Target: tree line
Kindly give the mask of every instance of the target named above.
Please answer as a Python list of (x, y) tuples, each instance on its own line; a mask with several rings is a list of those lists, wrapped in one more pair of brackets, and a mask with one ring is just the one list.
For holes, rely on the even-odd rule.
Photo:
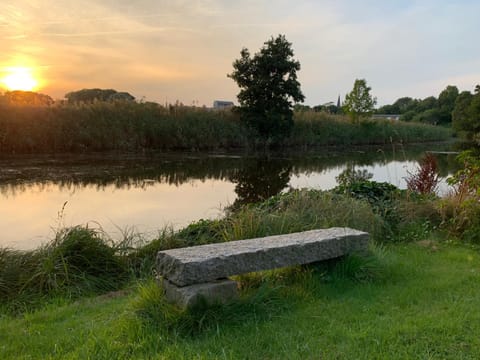
[[(347, 114), (354, 123), (358, 123), (363, 119), (368, 119), (373, 113), (401, 115), (400, 120), (435, 125), (453, 125), (454, 129), (472, 139), (477, 137), (480, 130), (480, 113), (479, 86), (473, 94), (466, 92), (459, 93), (457, 86), (448, 85), (437, 97), (431, 96), (424, 99), (416, 99), (409, 97), (400, 98), (392, 104), (375, 109), (376, 98), (371, 95), (371, 89), (365, 79), (356, 79), (352, 89), (345, 97), (342, 104), (338, 98), (337, 104), (329, 103), (311, 108), (301, 104), (305, 98), (296, 75), (301, 68), (299, 61), (295, 59), (291, 43), (287, 41), (284, 35), (278, 35), (265, 42), (258, 52), (252, 55), (248, 49), (243, 48), (240, 53), (240, 58), (233, 61), (233, 72), (227, 75), (235, 81), (240, 89), (237, 96), (239, 105), (233, 109), (239, 115), (242, 122), (268, 143), (275, 143), (289, 136), (292, 130), (294, 109), (299, 112), (309, 110), (338, 114)], [(68, 92), (62, 102), (68, 104), (119, 101), (133, 102), (136, 98), (127, 92), (119, 92), (113, 89), (101, 89), (95, 88)], [(55, 102), (48, 95), (25, 91), (10, 91), (0, 96), (0, 104), (42, 105), (49, 106)]]
[[(76, 103), (92, 103), (96, 101), (134, 101), (135, 97), (127, 92), (119, 92), (113, 89), (105, 89), (94, 88), (90, 89), (84, 89), (70, 92), (64, 95), (66, 100), (61, 100), (61, 102), (66, 102), (71, 104)], [(54, 104), (55, 100), (48, 95), (32, 91), (14, 90), (12, 91), (7, 91), (2, 95), (0, 93), (0, 104), (11, 105), (49, 106)]]

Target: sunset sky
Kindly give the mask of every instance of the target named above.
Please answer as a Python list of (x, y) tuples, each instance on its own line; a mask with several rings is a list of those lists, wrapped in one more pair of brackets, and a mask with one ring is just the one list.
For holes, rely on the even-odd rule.
[(214, 99), (236, 100), (237, 85), (225, 75), (232, 71), (232, 63), (244, 46), (255, 53), (269, 37), (281, 33), (292, 43), (295, 55), (302, 65), (299, 77), (307, 104), (314, 105), (336, 100), (338, 96), (350, 91), (356, 78), (365, 78), (380, 104), (390, 103), (402, 96), (421, 98), (437, 94), (449, 84), (456, 85), (462, 90), (472, 90), (480, 81), (480, 21), (480, 0), (360, 0), (317, 1), (191, 0), (187, 1), (139, 0), (84, 0), (80, 1), (26, 0), (2, 1), (0, 5), (0, 78), (5, 78), (13, 68), (26, 69), (38, 83), (35, 90), (60, 99), (68, 91), (91, 87), (110, 88), (129, 92), (136, 97), (163, 103), (179, 100), (187, 104), (211, 105)]

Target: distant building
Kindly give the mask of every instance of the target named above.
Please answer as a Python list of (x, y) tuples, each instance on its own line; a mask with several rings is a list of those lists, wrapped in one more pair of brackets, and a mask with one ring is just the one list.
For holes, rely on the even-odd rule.
[(401, 115), (397, 114), (375, 114), (371, 116), (373, 117), (371, 118), (375, 119), (392, 120), (398, 121), (399, 120), (400, 120)]
[(215, 100), (213, 103), (213, 108), (216, 109), (226, 109), (230, 108), (234, 106), (234, 103), (231, 101), (227, 101)]

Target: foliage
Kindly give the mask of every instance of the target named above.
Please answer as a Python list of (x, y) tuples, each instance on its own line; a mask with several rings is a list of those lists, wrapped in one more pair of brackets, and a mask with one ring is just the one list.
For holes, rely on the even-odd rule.
[(459, 89), (455, 86), (449, 85), (439, 94), (438, 101), (438, 106), (440, 114), (439, 120), (439, 124), (451, 124), (452, 120), (452, 113), (454, 109), (456, 100), (459, 95)]
[(247, 48), (241, 49), (241, 57), (233, 62), (234, 71), (228, 76), (234, 80), (240, 88), (238, 96), (241, 118), (250, 128), (255, 129), (263, 138), (281, 138), (289, 134), (293, 126), (293, 102), (300, 102), (304, 100), (297, 77), (297, 73), (300, 69), (300, 63), (293, 58), (294, 54), (290, 44), (286, 39), (284, 35), (280, 35), (267, 41), (257, 54), (251, 57)]
[(385, 182), (365, 181), (360, 181), (358, 182), (350, 182), (338, 185), (334, 190), (337, 193), (346, 194), (355, 198), (368, 201), (374, 208), (381, 206), (382, 202), (394, 200), (399, 189), (393, 185)]
[(0, 95), (0, 104), (18, 106), (49, 106), (53, 104), (54, 100), (48, 95), (40, 93), (29, 91), (15, 90), (13, 91), (8, 91), (3, 94), (3, 96)]
[(407, 123), (398, 121), (394, 122), (385, 120), (365, 120), (359, 123), (352, 124), (346, 116), (336, 116), (327, 114), (323, 112), (304, 112), (295, 114), (295, 125), (291, 136), (285, 140), (284, 144), (288, 146), (303, 147), (327, 145), (372, 145), (434, 141), (441, 141), (446, 140), (451, 137), (451, 131), (442, 127), (435, 127), (427, 124)]
[(453, 188), (453, 193), (442, 202), (442, 213), (444, 220), (444, 224), (451, 233), (467, 241), (480, 242), (480, 158), (472, 150), (462, 152), (457, 158), (463, 165), (462, 169), (458, 171), (451, 177), (446, 180)]
[(95, 88), (91, 89), (84, 89), (67, 93), (65, 96), (69, 103), (91, 103), (95, 101), (134, 101), (135, 97), (130, 94), (126, 92), (118, 92), (113, 89), (104, 89)]
[(340, 187), (347, 187), (355, 183), (364, 182), (370, 180), (373, 176), (373, 174), (369, 172), (365, 169), (359, 170), (360, 169), (355, 170), (354, 166), (349, 166), (344, 170), (335, 178)]
[(380, 114), (397, 114), (402, 115), (400, 120), (407, 121), (411, 121), (434, 125), (448, 125), (452, 123), (452, 115), (457, 97), (459, 96), (459, 92), (456, 86), (449, 85), (439, 94), (438, 99), (432, 96), (422, 99), (415, 99), (408, 97), (404, 97), (400, 98), (390, 105), (385, 105), (378, 109), (376, 112)]
[(396, 100), (393, 104), (385, 105), (379, 108), (375, 113), (382, 114), (404, 114), (413, 110), (417, 106), (418, 100), (410, 97), (403, 97)]
[[(252, 130), (247, 128), (240, 120), (238, 114), (229, 110), (221, 111), (210, 111), (206, 109), (179, 105), (166, 108), (158, 104), (115, 101), (71, 104), (65, 103), (47, 107), (23, 107), (0, 105), (0, 152), (5, 154), (10, 153), (51, 153), (109, 151), (178, 150), (198, 151), (203, 150), (250, 148), (262, 145), (264, 141)], [(282, 146), (301, 147), (332, 145), (363, 145), (419, 142), (445, 140), (451, 136), (447, 129), (419, 124), (406, 124), (402, 122), (380, 121), (364, 121), (359, 124), (351, 124), (345, 116), (309, 111), (294, 114), (294, 125), (291, 135), (277, 143)]]
[(77, 296), (82, 294), (100, 292), (117, 289), (122, 286), (127, 278), (128, 273), (125, 262), (116, 254), (116, 250), (98, 231), (81, 227), (74, 227), (60, 230), (53, 241), (44, 246), (32, 251), (18, 251), (7, 249), (0, 249), (0, 303), (11, 302), (31, 301), (36, 298), (61, 294), (68, 296)]
[(433, 125), (437, 125), (439, 122), (442, 115), (441, 114), (440, 110), (436, 108), (432, 108), (434, 109), (429, 109), (422, 112), (416, 114), (411, 120), (411, 121)]
[(352, 91), (346, 95), (345, 100), (343, 106), (344, 111), (352, 118), (353, 122), (358, 122), (361, 117), (366, 117), (372, 113), (377, 102), (376, 98), (371, 96), (370, 92), (371, 88), (367, 86), (366, 79), (356, 79)]
[(311, 190), (293, 190), (289, 192), (272, 197), (261, 203), (244, 206), (227, 217), (228, 226), (225, 231), (225, 238), (229, 240), (237, 240), (310, 230), (320, 228), (343, 226), (359, 229), (371, 233), (374, 238), (381, 238), (384, 224), (374, 214), (368, 204), (361, 201), (357, 201), (341, 194)]
[(382, 218), (383, 222), (385, 236), (389, 239), (393, 237), (397, 230), (397, 227), (401, 220), (401, 219), (398, 213), (398, 199), (401, 191), (393, 185), (385, 182), (380, 183), (373, 181), (360, 181), (337, 185), (333, 190), (335, 193), (344, 194), (355, 199), (367, 201), (370, 205), (375, 214), (379, 215)]
[(479, 145), (480, 143), (480, 91), (472, 95), (469, 91), (464, 91), (457, 98), (453, 112), (453, 121), (452, 125), (454, 129), (467, 139), (474, 141)]
[(154, 103), (141, 103), (121, 101), (103, 102), (98, 101), (91, 103), (63, 104), (47, 107), (22, 107), (0, 106), (0, 153), (33, 153), (46, 152), (51, 153), (107, 151), (142, 151), (146, 149), (168, 150), (201, 150), (225, 148), (232, 149), (249, 146), (250, 132), (238, 121), (238, 116), (229, 111), (221, 111), (215, 112), (200, 108), (181, 106), (175, 106), (170, 109)]
[(419, 160), (419, 166), (416, 172), (412, 173), (408, 172), (408, 175), (406, 179), (407, 187), (410, 191), (413, 191), (422, 194), (435, 194), (439, 181), (438, 166), (436, 158), (432, 153), (426, 153), (424, 157)]
[(457, 160), (463, 164), (463, 168), (447, 180), (450, 185), (454, 186), (456, 196), (458, 196), (461, 202), (470, 196), (480, 198), (480, 157), (472, 150), (468, 150), (458, 154)]

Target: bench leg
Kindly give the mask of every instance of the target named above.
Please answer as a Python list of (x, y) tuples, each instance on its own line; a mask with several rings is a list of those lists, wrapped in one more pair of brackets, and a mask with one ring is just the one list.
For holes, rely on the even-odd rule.
[(167, 301), (171, 303), (174, 303), (183, 308), (188, 308), (194, 306), (202, 297), (208, 304), (219, 303), (223, 303), (238, 298), (237, 284), (235, 281), (228, 279), (223, 279), (211, 282), (184, 286), (180, 287), (163, 278), (162, 283)]

